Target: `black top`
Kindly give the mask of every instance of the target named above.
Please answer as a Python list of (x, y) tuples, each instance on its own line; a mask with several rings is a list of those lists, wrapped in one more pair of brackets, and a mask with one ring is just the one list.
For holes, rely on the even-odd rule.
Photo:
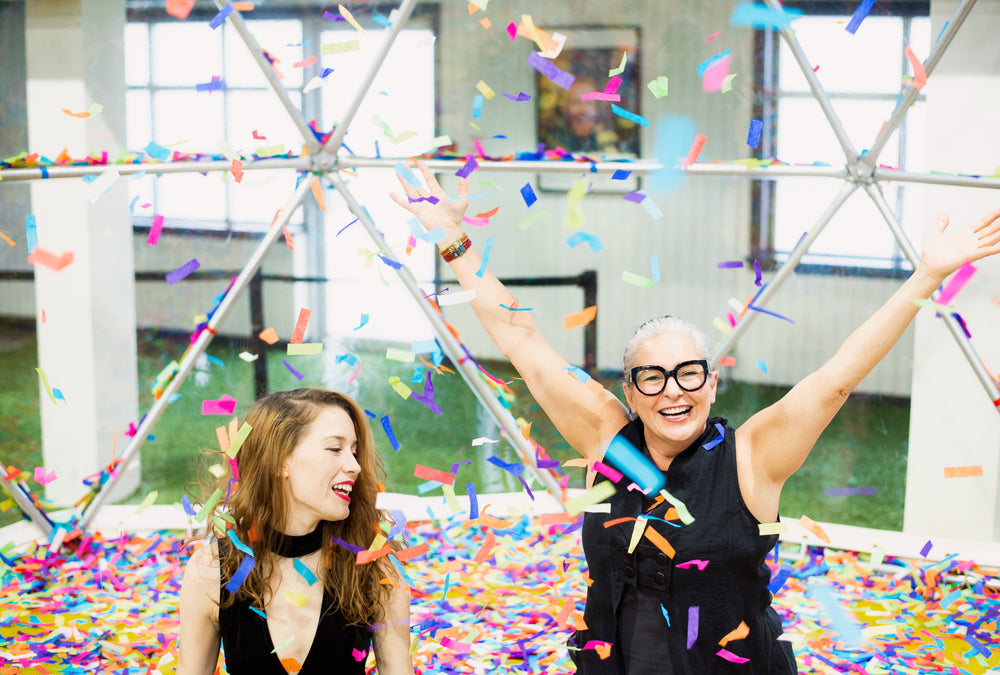
[[(738, 485), (734, 430), (721, 418), (711, 418), (700, 438), (673, 460), (665, 474), (667, 491), (686, 506), (694, 520), (689, 525), (676, 518), (664, 522), (670, 503), (662, 503), (649, 512), (655, 498), (627, 488), (631, 480), (622, 478), (610, 500), (610, 513), (585, 513), (581, 537), (591, 579), (584, 618), (589, 630), (576, 633), (573, 641), (581, 648), (592, 640), (612, 643), (610, 654), (604, 661), (593, 648), (573, 653), (580, 674), (643, 673), (698, 675), (705, 673), (744, 673), (783, 675), (798, 672), (789, 642), (776, 640), (782, 631), (780, 618), (771, 606), (770, 571), (764, 560), (777, 542), (777, 535), (759, 536), (758, 522), (745, 505)], [(627, 552), (637, 515), (651, 516), (646, 526), (663, 536), (676, 552), (671, 558), (644, 536), (631, 555)], [(637, 418), (622, 428), (619, 434), (648, 456), (641, 421)], [(724, 648), (731, 661), (719, 655), (721, 640), (742, 623), (750, 629), (745, 638), (728, 641)], [(623, 652), (640, 654), (648, 665), (626, 662)], [(629, 518), (605, 528), (606, 521)], [(608, 480), (599, 473), (596, 481)]]
[[(287, 675), (277, 654), (265, 619), (251, 609), (249, 601), (238, 594), (231, 608), (219, 610), (219, 624), (227, 671), (231, 675), (262, 674)], [(303, 675), (321, 672), (334, 672), (347, 675), (364, 675), (367, 654), (359, 660), (355, 657), (354, 650), (367, 652), (371, 646), (371, 632), (367, 627), (348, 626), (344, 617), (334, 606), (329, 593), (324, 592), (321, 617), (309, 652), (299, 673)], [(219, 539), (219, 558), (232, 554), (234, 548), (227, 539)], [(225, 588), (226, 580), (220, 580), (220, 602), (225, 601), (230, 592)], [(275, 598), (271, 602), (288, 602), (283, 598)]]

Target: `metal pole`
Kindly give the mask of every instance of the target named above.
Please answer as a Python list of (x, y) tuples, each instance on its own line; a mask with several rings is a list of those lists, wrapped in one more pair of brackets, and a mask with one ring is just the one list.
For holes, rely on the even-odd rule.
[[(819, 104), (844, 153), (847, 165), (852, 171), (858, 160), (858, 153), (855, 149), (818, 78), (793, 32), (788, 24), (780, 28), (780, 33), (785, 40), (809, 85), (814, 97)], [(784, 12), (781, 4), (776, 0), (765, 0), (770, 9), (777, 12)]]
[(129, 463), (136, 455), (147, 435), (166, 408), (172, 395), (177, 392), (186, 378), (193, 369), (197, 359), (205, 350), (213, 338), (217, 328), (225, 319), (244, 289), (250, 282), (260, 267), (266, 254), (277, 238), (283, 234), (283, 228), (310, 191), (308, 176), (303, 176), (296, 190), (283, 209), (278, 220), (266, 233), (211, 318), (207, 326), (185, 353), (179, 365), (177, 372), (141, 422), (135, 434), (122, 454), (118, 470), (113, 473), (84, 511), (80, 526), (83, 531), (87, 529), (97, 513), (107, 500), (111, 488), (115, 485)]
[[(951, 312), (944, 310), (939, 313), (953, 337), (992, 401), (1000, 401), (1000, 388), (986, 369), (968, 337), (958, 321)], [(892, 232), (900, 248), (915, 270), (920, 262), (920, 256), (912, 245), (884, 198), (875, 186), (870, 184), (865, 186), (866, 191)], [(931, 297), (936, 298), (940, 291), (935, 291)]]
[[(262, 49), (247, 29), (245, 22), (239, 10), (232, 10), (229, 15), (229, 20), (238, 33), (283, 107), (303, 137), (310, 154), (316, 154), (320, 148), (320, 144), (302, 114), (291, 101), (284, 87), (270, 63), (263, 54)], [(216, 6), (221, 10), (226, 3), (221, 0), (215, 0)]]
[[(31, 167), (0, 169), (0, 179), (4, 182), (13, 181), (64, 178), (72, 178), (101, 174), (112, 169), (123, 175), (146, 174), (201, 173), (213, 171), (230, 171), (231, 161), (215, 160), (208, 161), (190, 160), (179, 160), (170, 162), (153, 162), (125, 164), (102, 164), (98, 165)], [(285, 169), (308, 170), (311, 166), (311, 159), (307, 156), (294, 157), (272, 158), (249, 160), (241, 167), (243, 171), (254, 170)]]
[(52, 521), (35, 504), (27, 490), (20, 482), (10, 478), (4, 467), (0, 465), (0, 483), (22, 511), (42, 532), (47, 538), (54, 528)]
[[(562, 492), (550, 473), (538, 469), (533, 450), (528, 444), (512, 415), (499, 401), (482, 379), (482, 375), (473, 364), (472, 360), (464, 357), (462, 346), (452, 334), (442, 318), (429, 304), (408, 267), (404, 266), (394, 270), (433, 327), (443, 351), (458, 370), (466, 384), (477, 396), (480, 402), (490, 413), (499, 426), (507, 432), (509, 440), (515, 447), (524, 463), (555, 497)], [(384, 257), (397, 262), (388, 244), (371, 219), (367, 212), (347, 189), (338, 174), (332, 173), (327, 177), (345, 200), (351, 210), (359, 219)]]
[[(250, 343), (260, 345), (264, 343), (259, 336), (265, 328), (263, 314), (263, 276), (258, 269), (249, 285), (249, 291), (251, 326)], [(260, 349), (254, 364), (255, 398), (260, 398), (268, 392), (269, 388), (267, 366), (268, 358), (266, 349)]]
[(876, 181), (893, 182), (900, 182), (967, 187), (976, 187), (1000, 189), (1000, 178), (989, 176), (971, 176), (937, 173), (914, 172), (892, 169), (883, 169), (875, 168), (872, 178)]
[[(904, 86), (906, 90), (902, 93), (890, 118), (882, 127), (865, 156), (861, 158), (861, 162), (870, 170), (874, 167), (878, 157), (892, 133), (896, 130), (919, 92), (916, 87)], [(964, 0), (958, 8), (939, 38), (933, 46), (930, 54), (923, 65), (925, 72), (929, 76), (975, 4), (977, 0)]]
[(345, 113), (331, 135), (323, 145), (321, 151), (336, 155), (347, 132), (348, 128), (358, 111), (374, 80), (381, 68), (391, 48), (413, 10), (417, 0), (404, 0), (397, 11), (397, 17), (388, 31), (386, 37), (362, 82), (349, 104)]
[[(845, 183), (841, 190), (824, 212), (811, 230), (802, 237), (791, 252), (789, 257), (779, 268), (775, 275), (757, 294), (751, 302), (754, 306), (763, 308), (780, 286), (792, 272), (812, 244), (840, 208), (858, 187), (856, 183)], [(723, 341), (717, 348), (712, 357), (713, 364), (717, 364), (731, 349), (759, 312), (746, 311)]]

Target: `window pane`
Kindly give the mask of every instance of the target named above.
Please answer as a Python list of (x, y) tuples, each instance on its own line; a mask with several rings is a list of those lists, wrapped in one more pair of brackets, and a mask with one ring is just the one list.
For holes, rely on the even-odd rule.
[(127, 56), (125, 60), (125, 78), (127, 86), (149, 86), (149, 28), (147, 23), (126, 23), (124, 37), (124, 52)]
[[(379, 145), (380, 155), (408, 156), (422, 152), (429, 147), (434, 134), (434, 35), (428, 30), (414, 30), (401, 33), (374, 82), (351, 125), (345, 142), (356, 154), (375, 154), (375, 140)], [(325, 31), (322, 38), (323, 44), (359, 39), (361, 50), (325, 56), (321, 60), (324, 67), (335, 68), (322, 89), (323, 129), (328, 130), (343, 117), (353, 94), (359, 87), (385, 37), (377, 34), (360, 34), (344, 31)], [(394, 138), (407, 131), (416, 131), (417, 135), (394, 145), (381, 126), (372, 121), (375, 115), (385, 122)]]
[[(845, 156), (818, 103), (813, 98), (781, 98), (778, 103), (777, 148), (777, 157), (783, 161), (794, 163), (809, 163), (820, 161), (836, 166), (844, 166)], [(837, 99), (832, 102), (837, 115), (856, 150), (860, 152), (874, 140), (883, 119), (888, 117), (887, 103), (875, 100), (859, 100)], [(893, 134), (879, 157), (881, 163), (898, 166), (898, 134)]]
[[(851, 17), (802, 17), (791, 24), (796, 37), (812, 67), (819, 66), (817, 75), (826, 92), (882, 92), (899, 90), (902, 74), (903, 47), (902, 42), (902, 19), (898, 17), (867, 17), (855, 35), (846, 31), (844, 25)], [(809, 91), (808, 84), (785, 41), (781, 39), (779, 85), (781, 91)]]
[[(270, 21), (259, 21), (246, 21), (246, 26), (261, 48), (267, 51), (276, 60), (274, 67), (283, 77), (282, 81), (286, 88), (297, 88), (302, 86), (302, 69), (293, 67), (294, 63), (303, 60), (303, 38), (301, 22), (296, 20)], [(225, 61), (227, 85), (233, 87), (268, 87), (266, 79), (238, 33), (228, 21), (225, 25)], [(318, 48), (309, 53), (318, 53)]]
[(150, 93), (146, 88), (126, 91), (126, 125), (127, 135), (126, 146), (133, 151), (143, 150), (152, 138), (152, 127)]
[[(284, 145), (286, 150), (299, 154), (303, 144), (302, 136), (292, 122), (290, 117), (271, 90), (257, 91), (228, 91), (226, 137), (233, 148), (249, 153), (254, 152), (257, 148)], [(289, 96), (296, 108), (301, 109), (301, 95), (293, 90)], [(254, 131), (264, 139), (253, 138)]]
[[(929, 55), (930, 51), (931, 37), (930, 33), (931, 29), (930, 20), (928, 17), (915, 17), (911, 20), (909, 45), (919, 60), (923, 63)], [(906, 68), (907, 74), (912, 75), (912, 69), (907, 61)]]
[(156, 179), (156, 213), (168, 218), (224, 221), (226, 217), (225, 184), (226, 175), (218, 171), (203, 176), (199, 174), (180, 174), (162, 175)]
[(182, 86), (194, 88), (196, 84), (210, 81), (213, 76), (222, 76), (222, 50), (219, 35), (210, 29), (206, 22), (192, 23), (155, 23), (151, 25), (152, 53), (152, 78), (155, 86)]
[(182, 152), (213, 152), (217, 147), (219, 140), (223, 138), (223, 99), (219, 92), (171, 91), (158, 91), (153, 96), (154, 110), (154, 140), (162, 146), (181, 143), (176, 149)]
[[(237, 225), (262, 223), (269, 226), (277, 211), (285, 206), (286, 202), (295, 190), (297, 174), (292, 170), (270, 171), (258, 171), (246, 170), (240, 183), (236, 183), (231, 177), (227, 177), (231, 220)], [(298, 208), (289, 221), (293, 224), (302, 224), (302, 209)]]

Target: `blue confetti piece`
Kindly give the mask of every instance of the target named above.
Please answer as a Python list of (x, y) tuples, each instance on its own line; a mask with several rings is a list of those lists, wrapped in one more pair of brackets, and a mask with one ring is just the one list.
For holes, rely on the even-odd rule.
[(225, 588), (231, 593), (235, 594), (252, 570), (255, 564), (255, 559), (249, 556), (245, 556), (231, 579), (226, 583)]
[(520, 192), (525, 202), (527, 207), (531, 207), (537, 200), (537, 198), (529, 181), (521, 188)]
[(667, 610), (661, 603), (661, 611), (666, 621), (668, 627), (670, 627), (670, 618)]
[(645, 127), (650, 127), (649, 119), (620, 107), (613, 103), (611, 105), (612, 112), (623, 118)]
[(202, 92), (221, 91), (225, 91), (227, 88), (224, 78), (213, 77), (211, 81), (204, 83), (196, 83), (196, 91)]
[(358, 330), (367, 324), (369, 320), (370, 316), (368, 313), (362, 313), (360, 317), (360, 322), (358, 326), (352, 330)]
[(622, 436), (617, 435), (612, 441), (605, 454), (606, 459), (612, 463), (649, 494), (656, 493), (663, 489), (665, 482), (663, 472), (653, 464), (651, 460), (644, 455)]
[(580, 368), (576, 366), (566, 366), (562, 369), (568, 371), (582, 383), (586, 384), (590, 381), (591, 377), (587, 372)]
[(442, 487), (443, 484), (437, 481), (428, 481), (418, 486), (417, 490), (418, 494), (422, 495), (426, 493), (434, 490), (438, 488)]
[(293, 564), (295, 569), (305, 580), (310, 587), (317, 581), (316, 575), (302, 562), (300, 558), (295, 558)]
[(784, 316), (774, 312), (755, 306), (751, 303), (752, 304), (748, 304), (748, 309), (761, 313), (766, 314), (793, 324), (796, 322)]
[(210, 22), (210, 28), (215, 29), (219, 28), (234, 9), (231, 3), (227, 2), (223, 7)]
[(378, 258), (387, 265), (396, 270), (401, 269), (404, 265), (401, 263), (390, 259), (380, 254), (379, 253)]
[(678, 189), (683, 183), (686, 173), (679, 165), (686, 156), (697, 133), (697, 127), (693, 119), (685, 116), (667, 115), (658, 119), (654, 135), (654, 153), (662, 165), (662, 169), (651, 172), (650, 177), (652, 182), (651, 189), (655, 192), (672, 192)]
[(875, 3), (875, 0), (863, 0), (856, 10), (845, 28), (846, 31), (854, 35), (863, 21), (868, 15)]
[(37, 244), (37, 224), (35, 215), (27, 214), (25, 217), (25, 228), (28, 251), (29, 255), (36, 250)]
[(508, 463), (495, 456), (491, 456), (486, 460), (495, 466), (512, 474), (517, 477), (521, 476), (524, 469), (524, 465), (519, 463)]
[(184, 494), (181, 499), (181, 503), (184, 511), (187, 515), (192, 516), (196, 516), (197, 512), (193, 508), (190, 503), (188, 495)]
[(512, 307), (502, 303), (500, 303), (499, 306), (504, 309), (510, 311), (533, 311), (534, 308), (530, 307)]
[(617, 169), (612, 175), (611, 180), (625, 180), (632, 174), (631, 170)]
[(596, 236), (579, 230), (566, 239), (566, 242), (570, 247), (575, 248), (583, 244), (587, 244), (593, 253), (601, 251), (604, 247), (600, 239)]
[(761, 120), (751, 119), (747, 140), (747, 145), (758, 149), (763, 128), (763, 123)]
[(325, 78), (330, 74), (334, 73), (334, 68), (325, 68), (319, 76), (321, 78)]
[(288, 370), (297, 380), (301, 381), (304, 379), (304, 375), (298, 371), (285, 360), (283, 358), (282, 362)]
[(337, 355), (335, 359), (337, 363), (346, 362), (351, 366), (355, 366), (358, 362), (358, 358), (354, 355), (349, 353), (346, 353), (341, 355)]
[(423, 186), (421, 183), (407, 166), (402, 162), (398, 162), (394, 168), (395, 172), (399, 175), (416, 190), (420, 190)]
[(476, 273), (477, 278), (478, 277), (482, 279), (487, 268), (493, 242), (491, 238), (488, 237), (484, 245), (482, 255), (481, 253), (482, 261), (480, 267)]
[(67, 402), (61, 390), (55, 387), (52, 387), (52, 393), (54, 398), (62, 401)]
[(234, 529), (229, 529), (227, 533), (228, 537), (235, 547), (249, 556), (253, 557), (254, 554), (252, 548), (242, 542), (239, 538)]
[(169, 149), (158, 144), (151, 140), (144, 149), (144, 152), (153, 158), (162, 161), (169, 159), (171, 152)]
[(819, 602), (823, 608), (825, 617), (830, 621), (833, 631), (837, 633), (841, 641), (849, 648), (855, 648), (863, 642), (861, 631), (856, 622), (852, 621), (848, 614), (837, 600), (832, 589), (825, 585), (815, 584), (808, 587), (807, 594)]
[(401, 446), (395, 436), (389, 419), (387, 415), (384, 415), (381, 419), (381, 424), (385, 432), (394, 451), (398, 451)]
[(785, 566), (780, 567), (768, 585), (768, 589), (772, 594), (776, 594), (784, 585), (788, 578), (791, 576), (792, 570)]
[(802, 10), (796, 9), (772, 9), (760, 3), (748, 2), (741, 2), (734, 9), (730, 17), (730, 24), (736, 26), (744, 26), (765, 29), (780, 29), (788, 26), (790, 22), (802, 14)]
[(474, 101), (472, 117), (475, 119), (481, 118), (484, 101), (484, 98), (482, 94), (475, 94)]
[(466, 484), (466, 487), (470, 502), (469, 519), (474, 520), (479, 516), (477, 496), (474, 483), (471, 482)]
[(374, 22), (382, 26), (387, 28), (391, 27), (391, 22), (388, 17), (385, 16), (376, 12), (371, 17)]
[(249, 609), (258, 615), (263, 619), (266, 621), (267, 618), (265, 614), (260, 610), (250, 605)]
[(731, 52), (730, 48), (723, 51), (705, 60), (699, 65), (696, 67), (697, 75), (700, 78), (711, 68), (726, 59), (730, 58)]
[(766, 374), (768, 371), (766, 362), (762, 359), (758, 359), (756, 366), (763, 372)]
[(654, 284), (659, 283), (660, 279), (660, 272), (658, 260), (658, 255), (656, 250), (654, 250), (652, 255), (650, 264), (651, 268), (651, 277)]
[(719, 434), (719, 435), (711, 441), (702, 445), (703, 448), (710, 451), (724, 440), (725, 436), (725, 431), (723, 426), (719, 423), (715, 423), (715, 426)]
[(410, 383), (419, 383), (423, 381), (423, 376), (424, 370), (422, 366), (417, 366), (414, 371), (413, 375), (411, 376)]

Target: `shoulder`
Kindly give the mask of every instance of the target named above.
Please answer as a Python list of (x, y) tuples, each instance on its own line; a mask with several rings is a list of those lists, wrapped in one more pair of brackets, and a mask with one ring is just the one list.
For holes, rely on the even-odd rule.
[(217, 550), (217, 545), (215, 541), (201, 543), (193, 552), (186, 566), (181, 589), (182, 601), (186, 601), (188, 605), (200, 605), (204, 602), (208, 603), (205, 607), (214, 606), (219, 597), (220, 577), (220, 567)]

